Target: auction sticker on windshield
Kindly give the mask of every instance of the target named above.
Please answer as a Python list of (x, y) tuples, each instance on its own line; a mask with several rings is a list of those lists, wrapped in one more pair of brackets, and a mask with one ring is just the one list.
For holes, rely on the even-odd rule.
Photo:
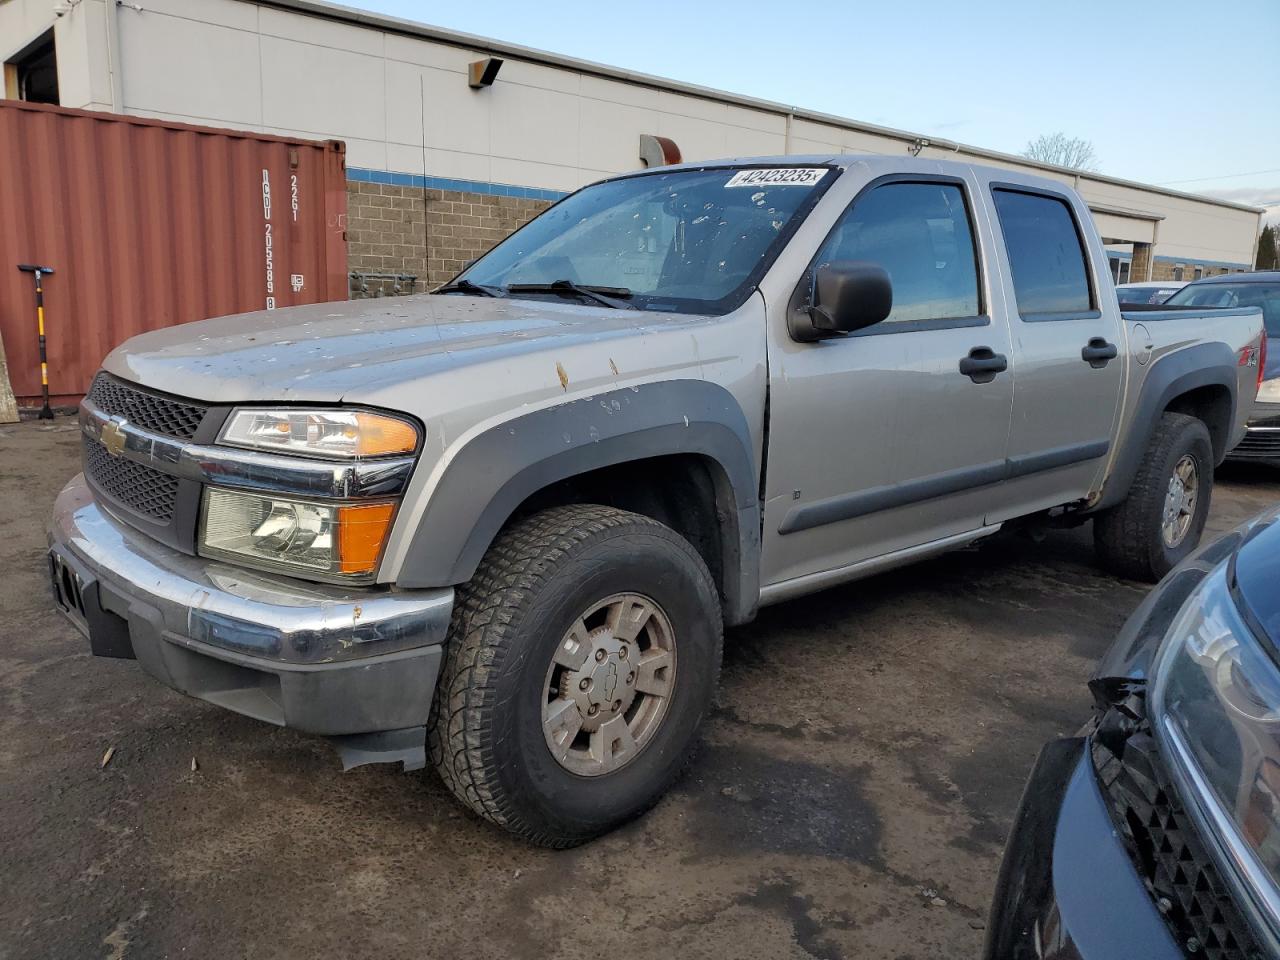
[(725, 185), (726, 188), (768, 186), (811, 186), (819, 182), (828, 171), (828, 168), (767, 168), (742, 170), (735, 173)]

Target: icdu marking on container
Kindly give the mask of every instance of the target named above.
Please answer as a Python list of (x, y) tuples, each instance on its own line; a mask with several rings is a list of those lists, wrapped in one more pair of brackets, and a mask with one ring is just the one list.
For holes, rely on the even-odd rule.
[(271, 221), (271, 191), (269, 171), (265, 167), (262, 171), (262, 199), (264, 218), (265, 267), (266, 283), (266, 310), (275, 310), (274, 283), (273, 242), (273, 229)]

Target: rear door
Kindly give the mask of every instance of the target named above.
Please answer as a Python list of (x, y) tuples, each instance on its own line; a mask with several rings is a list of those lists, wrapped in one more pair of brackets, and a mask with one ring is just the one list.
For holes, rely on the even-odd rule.
[[(991, 295), (981, 253), (992, 243), (986, 219), (975, 215), (971, 184), (957, 177), (885, 176), (861, 185), (803, 273), (797, 297), (807, 290), (817, 264), (842, 260), (872, 261), (885, 267), (893, 284), (893, 311), (888, 319), (851, 336), (801, 344), (788, 338), (785, 317), (770, 317), (770, 403), (762, 583), (772, 586), (814, 576), (979, 528), (998, 501), (1012, 399), (1012, 370), (1003, 366), (1010, 351), (1006, 324), (988, 312)], [(971, 355), (987, 357), (993, 369), (967, 377), (959, 367)]]
[(1081, 499), (1099, 482), (1115, 433), (1126, 366), (1127, 346), (1121, 317), (1108, 272), (1096, 268), (1107, 261), (1086, 207), (1071, 191), (992, 180), (991, 174), (982, 171), (1000, 239), (996, 253), (1002, 260), (1015, 365), (1013, 410), (1008, 445), (1008, 476), (1000, 503), (987, 520), (995, 522)]

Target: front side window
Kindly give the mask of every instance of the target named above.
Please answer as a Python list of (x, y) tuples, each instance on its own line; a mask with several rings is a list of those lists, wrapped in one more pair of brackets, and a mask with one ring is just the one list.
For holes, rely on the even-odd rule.
[(892, 311), (884, 323), (976, 317), (981, 313), (975, 246), (961, 186), (948, 183), (888, 183), (873, 188), (856, 200), (829, 236), (816, 261), (817, 265), (839, 261), (871, 261), (887, 270), (892, 284)]
[(1090, 312), (1093, 308), (1084, 249), (1071, 210), (1063, 200), (1045, 195), (995, 188), (993, 196), (1009, 259), (1018, 311), (1025, 318), (1042, 318)]
[(482, 287), (500, 296), (543, 297), (556, 294), (527, 288), (569, 284), (595, 289), (636, 308), (689, 313), (721, 314), (736, 308), (746, 299), (800, 221), (840, 172), (831, 168), (718, 168), (637, 175), (592, 185), (568, 197), (495, 247), (450, 285), (458, 293)]

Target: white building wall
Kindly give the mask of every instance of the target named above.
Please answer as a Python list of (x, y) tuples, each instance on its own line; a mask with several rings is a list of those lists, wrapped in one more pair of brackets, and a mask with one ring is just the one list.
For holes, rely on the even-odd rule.
[(82, 0), (64, 16), (59, 17), (54, 14), (55, 0), (0, 0), (0, 62), (7, 62), (52, 27), (58, 56), (58, 79), (62, 105), (76, 108), (112, 110), (111, 73), (108, 61), (107, 24), (107, 0)]
[[(56, 21), (63, 104), (294, 136), (345, 140), (349, 167), (566, 192), (601, 177), (638, 168), (640, 134), (670, 136), (688, 160), (789, 153), (903, 153), (916, 136), (823, 117), (789, 115), (784, 107), (679, 89), (654, 78), (634, 78), (587, 64), (532, 62), (545, 54), (509, 56), (492, 88), (475, 91), (466, 82), (468, 64), (488, 54), (483, 40), (446, 42), (376, 25), (356, 24), (242, 0), (146, 0), (141, 11), (104, 0), (82, 0), (56, 20), (53, 0), (0, 0), (0, 49), (18, 49)], [(947, 156), (1044, 174), (1078, 187), (1088, 202), (1160, 215), (1156, 256), (1242, 265), (1251, 262), (1260, 216), (1249, 210), (1092, 176), (1049, 170), (1002, 155), (945, 144), (925, 147), (924, 156)], [(1116, 239), (1145, 241), (1152, 235), (1151, 221), (1109, 216), (1108, 230), (1131, 229)], [(114, 103), (111, 69), (117, 67), (120, 104)], [(111, 18), (118, 22), (118, 51), (112, 41)]]

